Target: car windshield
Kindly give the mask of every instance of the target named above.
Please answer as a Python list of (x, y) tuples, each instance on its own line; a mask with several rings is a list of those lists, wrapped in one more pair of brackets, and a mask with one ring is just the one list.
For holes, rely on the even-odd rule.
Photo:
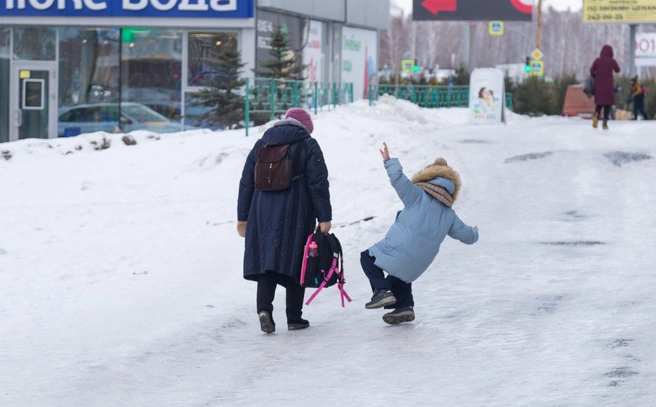
[(168, 122), (169, 120), (165, 117), (143, 105), (122, 105), (121, 108), (122, 112), (139, 122)]

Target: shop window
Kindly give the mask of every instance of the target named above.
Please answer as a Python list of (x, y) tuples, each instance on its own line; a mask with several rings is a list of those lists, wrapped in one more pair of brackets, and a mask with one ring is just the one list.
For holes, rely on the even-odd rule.
[(226, 73), (216, 66), (216, 61), (219, 55), (227, 50), (233, 51), (238, 49), (238, 34), (231, 32), (197, 33), (188, 33), (188, 71), (187, 86), (192, 87), (200, 87), (207, 86), (221, 80), (225, 77)]
[[(85, 123), (83, 132), (106, 131), (113, 131), (118, 124), (119, 79), (119, 29), (77, 28), (60, 28), (59, 39), (59, 103), (60, 109), (59, 132), (64, 133), (67, 128), (79, 128), (78, 123)], [(74, 105), (79, 108), (71, 109)]]
[(9, 141), (9, 100), (10, 94), (9, 90), (10, 82), (10, 53), (11, 55), (10, 42), (11, 30), (8, 28), (0, 28), (0, 143)]
[[(179, 131), (181, 127), (180, 118), (181, 102), (182, 38), (183, 32), (179, 30), (132, 28), (123, 28), (121, 38), (122, 44), (121, 67), (121, 82), (122, 116), (127, 107), (126, 102), (130, 103), (134, 106), (141, 105), (134, 108), (140, 111), (139, 118), (131, 118), (133, 128), (137, 127), (158, 132), (166, 132)], [(157, 117), (157, 121), (138, 122), (140, 117)], [(125, 124), (121, 127), (126, 131)]]
[(56, 28), (50, 27), (16, 27), (13, 29), (14, 35), (14, 60), (54, 61), (56, 58)]

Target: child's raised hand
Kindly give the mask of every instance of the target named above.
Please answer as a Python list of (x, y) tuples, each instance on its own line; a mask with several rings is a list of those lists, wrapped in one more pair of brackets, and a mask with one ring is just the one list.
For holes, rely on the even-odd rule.
[(388, 148), (385, 142), (384, 141), (383, 146), (384, 148), (381, 150), (380, 151), (383, 161), (387, 161), (390, 157)]

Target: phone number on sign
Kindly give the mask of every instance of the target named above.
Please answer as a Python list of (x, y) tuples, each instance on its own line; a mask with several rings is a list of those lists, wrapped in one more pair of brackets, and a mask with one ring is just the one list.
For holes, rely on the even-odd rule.
[(624, 14), (611, 14), (593, 13), (589, 13), (591, 14), (587, 14), (587, 20), (592, 21), (622, 21), (626, 18)]

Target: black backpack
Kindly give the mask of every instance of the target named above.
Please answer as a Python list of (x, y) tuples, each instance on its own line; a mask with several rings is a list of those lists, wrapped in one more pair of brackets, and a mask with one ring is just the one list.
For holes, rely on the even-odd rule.
[(343, 285), (345, 285), (343, 263), (343, 254), (341, 244), (334, 234), (324, 234), (318, 228), (317, 231), (309, 236), (305, 247), (300, 282), (304, 288), (318, 288), (307, 301), (305, 304), (309, 305), (323, 288), (329, 287), (337, 284), (339, 289), (343, 308), (344, 306), (344, 299), (351, 303), (350, 297), (344, 290)]

